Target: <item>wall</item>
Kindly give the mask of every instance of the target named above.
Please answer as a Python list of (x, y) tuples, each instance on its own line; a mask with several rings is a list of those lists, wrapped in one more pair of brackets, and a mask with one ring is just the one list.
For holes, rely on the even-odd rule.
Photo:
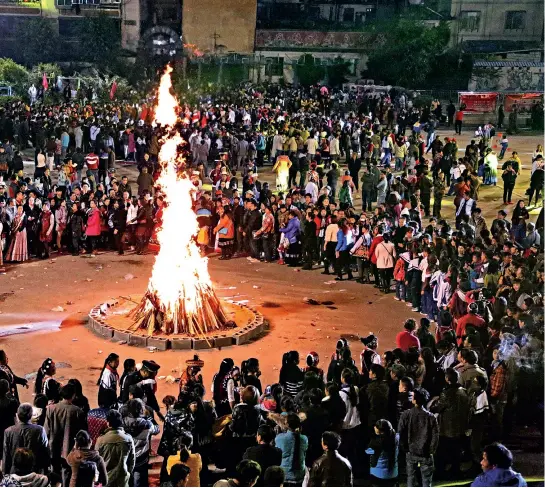
[(196, 45), (200, 51), (214, 53), (214, 32), (220, 36), (216, 41), (218, 45), (224, 45), (227, 52), (249, 53), (254, 51), (254, 43), (256, 20), (257, 0), (239, 0), (227, 2), (220, 0), (183, 0), (182, 33), (184, 43)]
[[(543, 0), (528, 0), (516, 2), (509, 0), (452, 0), (451, 14), (456, 20), (452, 22), (453, 32), (451, 40), (456, 43), (474, 40), (500, 40), (534, 42), (541, 42), (544, 22)], [(525, 25), (523, 29), (505, 29), (506, 11), (526, 11)], [(461, 15), (462, 11), (480, 11), (480, 20), (478, 29), (470, 30), (462, 28)]]
[(136, 52), (140, 36), (140, 27), (141, 17), (140, 0), (133, 0), (123, 2), (122, 21), (121, 25), (122, 29), (122, 47), (130, 51)]

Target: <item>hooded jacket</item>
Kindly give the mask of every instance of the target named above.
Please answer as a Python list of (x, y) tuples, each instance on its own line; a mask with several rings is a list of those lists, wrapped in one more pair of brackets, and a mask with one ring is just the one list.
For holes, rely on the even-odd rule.
[(108, 477), (105, 463), (103, 459), (96, 450), (90, 449), (83, 449), (74, 448), (69, 454), (66, 460), (69, 465), (70, 465), (71, 471), (70, 487), (78, 486), (77, 483), (78, 471), (81, 463), (86, 461), (95, 463), (97, 467), (99, 475), (98, 481), (102, 486), (106, 486), (108, 482)]
[(473, 487), (488, 487), (492, 486), (497, 487), (502, 487), (506, 486), (513, 487), (524, 487), (528, 485), (520, 473), (515, 472), (512, 468), (500, 468), (496, 467), (480, 474), (471, 485)]
[(134, 443), (136, 461), (135, 462), (135, 466), (140, 466), (149, 462), (150, 450), (150, 439), (152, 435), (157, 435), (160, 430), (158, 425), (150, 420), (142, 417), (136, 418), (128, 416), (123, 419), (124, 429), (126, 433), (132, 436)]

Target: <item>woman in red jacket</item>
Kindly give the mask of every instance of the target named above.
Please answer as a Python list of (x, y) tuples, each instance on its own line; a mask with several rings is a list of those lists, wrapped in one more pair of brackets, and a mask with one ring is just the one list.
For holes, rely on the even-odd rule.
[(101, 232), (101, 215), (95, 200), (90, 200), (90, 207), (87, 213), (87, 220), (85, 234), (87, 238), (88, 247), (88, 251), (91, 255), (96, 247), (97, 241), (100, 236)]

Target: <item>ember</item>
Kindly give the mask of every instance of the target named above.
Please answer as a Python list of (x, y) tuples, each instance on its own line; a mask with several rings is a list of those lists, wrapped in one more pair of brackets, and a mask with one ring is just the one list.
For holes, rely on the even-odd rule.
[[(188, 176), (178, 174), (178, 163), (183, 163), (183, 158), (179, 155), (178, 146), (183, 140), (178, 133), (168, 132), (162, 141), (159, 157), (161, 172), (156, 184), (164, 195), (165, 203), (162, 219), (162, 225), (157, 234), (160, 249), (155, 261), (147, 290), (140, 304), (128, 314), (135, 320), (131, 329), (145, 328), (150, 336), (157, 332), (165, 334), (187, 334), (191, 336), (204, 336), (214, 331), (229, 326), (227, 316), (213, 289), (208, 270), (208, 260), (201, 255), (194, 239), (198, 229), (197, 218), (192, 208), (191, 192), (193, 188)], [(161, 78), (156, 109), (156, 122), (168, 128), (173, 128), (177, 121), (178, 102), (171, 92), (171, 75), (172, 69), (169, 65)]]

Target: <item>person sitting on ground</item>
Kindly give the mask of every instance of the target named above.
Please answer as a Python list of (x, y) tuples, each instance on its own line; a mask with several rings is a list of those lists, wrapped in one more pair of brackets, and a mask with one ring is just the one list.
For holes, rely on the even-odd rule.
[(498, 487), (526, 487), (527, 483), (520, 473), (515, 472), (512, 468), (513, 458), (511, 451), (503, 445), (499, 443), (493, 443), (484, 448), (482, 456), (481, 465), (483, 473), (476, 477), (471, 486), (474, 487), (487, 487), (491, 486)]
[(236, 466), (236, 478), (223, 479), (216, 482), (213, 486), (216, 487), (251, 487), (255, 486), (261, 473), (261, 468), (257, 462), (249, 460), (243, 460)]

